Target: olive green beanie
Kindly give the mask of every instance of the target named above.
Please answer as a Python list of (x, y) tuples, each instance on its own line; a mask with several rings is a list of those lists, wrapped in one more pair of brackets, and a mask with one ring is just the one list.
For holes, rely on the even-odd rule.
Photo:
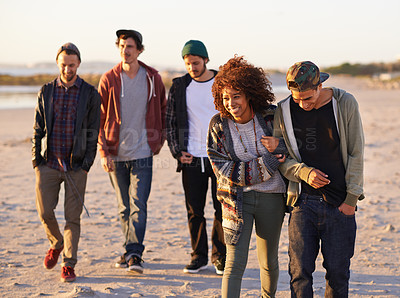
[(183, 58), (187, 55), (191, 55), (200, 56), (204, 58), (208, 58), (208, 55), (207, 50), (205, 46), (201, 41), (197, 40), (189, 40), (184, 46), (182, 50), (182, 58)]

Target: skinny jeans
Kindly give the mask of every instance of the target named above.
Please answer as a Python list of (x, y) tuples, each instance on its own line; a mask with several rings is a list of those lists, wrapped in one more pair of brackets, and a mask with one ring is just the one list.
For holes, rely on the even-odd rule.
[(285, 204), (283, 194), (279, 193), (265, 193), (254, 191), (244, 192), (243, 199), (243, 215), (244, 225), (238, 241), (236, 245), (227, 245), (227, 258), (222, 283), (222, 297), (231, 298), (240, 297), (241, 285), (242, 278), (247, 264), (250, 239), (252, 234), (253, 224), (255, 224), (257, 253), (260, 270), (261, 288), (261, 293), (262, 297), (275, 297), (279, 275), (278, 250), (280, 234), (285, 212)]

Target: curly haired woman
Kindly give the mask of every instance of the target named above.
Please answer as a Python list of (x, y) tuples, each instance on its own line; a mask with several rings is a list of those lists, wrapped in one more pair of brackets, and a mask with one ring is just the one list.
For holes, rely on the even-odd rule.
[(225, 241), (227, 246), (227, 258), (222, 283), (222, 297), (240, 297), (241, 281), (247, 263), (249, 246), (254, 222), (255, 224), (257, 243), (257, 250), (260, 272), (262, 297), (275, 297), (279, 275), (278, 252), (279, 239), (285, 211), (285, 206), (283, 194), (285, 190), (285, 184), (277, 168), (285, 159), (286, 148), (283, 141), (272, 137), (275, 106), (271, 104), (275, 99), (265, 72), (249, 63), (242, 57), (235, 56), (220, 68), (212, 88), (215, 106), (219, 113), (212, 118), (209, 126), (207, 151), (218, 181), (218, 187), (217, 196), (223, 207), (223, 225)]

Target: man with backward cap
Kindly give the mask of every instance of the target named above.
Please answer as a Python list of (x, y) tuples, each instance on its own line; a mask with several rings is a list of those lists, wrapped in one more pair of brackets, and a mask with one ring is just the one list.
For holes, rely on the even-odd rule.
[(313, 297), (312, 276), (320, 246), (324, 261), (323, 265), (326, 270), (326, 286), (325, 297), (348, 297), (350, 269), (350, 260), (354, 253), (356, 230), (355, 212), (357, 201), (363, 199), (363, 161), (364, 137), (361, 119), (356, 99), (346, 91), (334, 87), (322, 88), (322, 84), (330, 76), (326, 73), (320, 72), (318, 67), (310, 61), (302, 61), (294, 64), (287, 72), (286, 79), (291, 95), (279, 103), (274, 119), (275, 137), (283, 137), (290, 155), (280, 167), (282, 174), (289, 179), (287, 202), (290, 210), (289, 229), (289, 271), (291, 278), (290, 284), (292, 297)]
[(114, 265), (118, 268), (127, 268), (128, 272), (143, 273), (142, 257), (145, 247), (143, 243), (146, 229), (147, 217), (147, 202), (150, 194), (152, 178), (153, 156), (159, 153), (165, 140), (165, 118), (166, 100), (165, 87), (157, 70), (137, 59), (144, 50), (142, 34), (135, 30), (122, 29), (115, 32), (117, 36), (116, 45), (120, 51), (121, 61), (101, 77), (98, 90), (101, 96), (101, 118), (98, 145), (102, 167), (108, 173), (117, 198), (119, 216), (124, 237), (124, 252), (120, 258)]

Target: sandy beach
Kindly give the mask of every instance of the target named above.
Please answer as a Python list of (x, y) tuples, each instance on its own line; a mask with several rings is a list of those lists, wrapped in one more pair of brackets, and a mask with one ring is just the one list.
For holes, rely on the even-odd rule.
[[(152, 189), (148, 205), (148, 224), (145, 238), (144, 275), (129, 274), (123, 269), (113, 268), (114, 260), (121, 254), (123, 239), (117, 215), (117, 206), (115, 196), (107, 174), (103, 171), (97, 158), (89, 174), (85, 201), (91, 217), (82, 212), (82, 227), (76, 271), (77, 279), (74, 283), (60, 283), (61, 268), (59, 264), (52, 270), (44, 269), (42, 263), (49, 244), (37, 214), (35, 204), (35, 178), (31, 163), (31, 138), (33, 119), (33, 109), (0, 110), (0, 297), (29, 297), (33, 296), (72, 297), (220, 297), (221, 277), (216, 275), (210, 262), (207, 270), (192, 275), (183, 273), (182, 269), (189, 262), (191, 249), (180, 173), (175, 172), (176, 165), (166, 143), (161, 152), (154, 160)], [(400, 171), (399, 167), (400, 153), (400, 90), (379, 90), (368, 87), (365, 81), (352, 78), (335, 77), (328, 80), (326, 85), (342, 88), (355, 95), (359, 103), (366, 137), (365, 158), (365, 199), (359, 203), (356, 216), (358, 228), (355, 253), (351, 266), (350, 297), (400, 297)], [(260, 289), (259, 274), (254, 236), (250, 246), (249, 262), (242, 283), (242, 297), (259, 297)], [(288, 244), (287, 225), (288, 215), (286, 215), (280, 242), (280, 276), (277, 297), (290, 297), (288, 267)], [(319, 256), (314, 279), (315, 297), (323, 297), (325, 285), (324, 270)], [(60, 226), (63, 227), (63, 190), (56, 211)], [(206, 210), (210, 232), (212, 220), (212, 203), (209, 199)], [(285, 94), (277, 94), (277, 100), (282, 100)]]

